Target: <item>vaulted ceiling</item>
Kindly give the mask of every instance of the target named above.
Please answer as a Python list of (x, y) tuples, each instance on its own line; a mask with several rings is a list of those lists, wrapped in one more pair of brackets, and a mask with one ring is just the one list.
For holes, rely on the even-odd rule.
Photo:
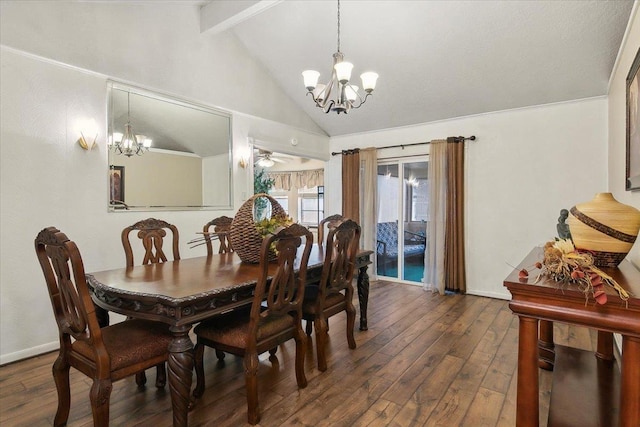
[(609, 80), (634, 1), (510, 1), (427, 1), (341, 0), (341, 49), (346, 59), (354, 64), (353, 76), (357, 79), (362, 72), (373, 70), (380, 75), (376, 90), (362, 107), (346, 115), (326, 114), (314, 105), (303, 86), (301, 72), (313, 68), (321, 73), (320, 82), (328, 80), (337, 43), (337, 0), (308, 1), (295, 0), (263, 1), (211, 2), (202, 5), (202, 32), (233, 31), (250, 53), (260, 61), (282, 88), (330, 136), (391, 128), (509, 109), (607, 95)]

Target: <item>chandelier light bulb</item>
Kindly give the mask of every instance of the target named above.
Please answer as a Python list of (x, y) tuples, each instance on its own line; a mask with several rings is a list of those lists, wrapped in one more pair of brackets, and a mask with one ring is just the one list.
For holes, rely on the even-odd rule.
[(315, 88), (312, 93), (314, 98), (318, 100), (318, 102), (322, 102), (325, 98), (325, 91), (326, 85), (324, 84), (317, 84)]
[(304, 83), (304, 84), (308, 91), (312, 91), (317, 86), (320, 74), (318, 71), (312, 70), (306, 70), (302, 72)]
[(274, 166), (274, 161), (269, 158), (261, 158), (257, 163), (259, 167), (268, 168)]
[(358, 97), (358, 86), (350, 85), (346, 85), (345, 88), (345, 95), (347, 99), (348, 100), (352, 102), (356, 101)]
[(337, 78), (340, 83), (345, 84), (350, 80), (352, 68), (353, 68), (353, 64), (349, 62), (344, 61), (335, 64), (334, 68), (335, 68)]
[(375, 88), (378, 76), (378, 74), (374, 72), (366, 72), (360, 75), (362, 82), (363, 88), (367, 93), (371, 93)]
[(121, 143), (123, 136), (124, 135), (120, 132), (114, 132), (111, 137), (108, 141), (108, 145), (111, 146), (115, 144), (118, 145)]

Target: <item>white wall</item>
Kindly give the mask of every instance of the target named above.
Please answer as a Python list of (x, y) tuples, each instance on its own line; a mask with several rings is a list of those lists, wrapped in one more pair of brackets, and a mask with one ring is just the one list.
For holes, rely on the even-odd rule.
[[(466, 136), (475, 135), (478, 140), (466, 143), (466, 235), (467, 291), (472, 294), (509, 299), (510, 295), (501, 283), (512, 269), (508, 264), (517, 265), (534, 246), (542, 244), (556, 236), (556, 225), (560, 210), (589, 199), (597, 192), (606, 191), (607, 185), (607, 103), (605, 97), (578, 101), (499, 112), (377, 132), (331, 138), (331, 152), (348, 148), (405, 144), (462, 135)], [(326, 174), (327, 212), (339, 211), (341, 204), (341, 157), (337, 155), (330, 160)], [(379, 151), (379, 156), (390, 157), (397, 155), (424, 154), (428, 152), (428, 146)]]
[[(626, 77), (640, 45), (640, 19), (638, 12), (638, 2), (634, 6), (627, 30), (610, 83), (608, 101), (608, 189), (618, 201), (634, 207), (640, 210), (640, 191), (625, 191), (626, 146)], [(637, 240), (627, 258), (640, 269), (640, 242)]]
[[(242, 45), (233, 37), (225, 34), (215, 37), (200, 35), (197, 11), (174, 2), (154, 5), (63, 2), (0, 2), (1, 73), (0, 78), (0, 364), (57, 348), (57, 333), (43, 278), (35, 256), (33, 240), (41, 228), (55, 225), (76, 241), (82, 253), (87, 272), (120, 267), (125, 263), (119, 235), (123, 228), (141, 219), (156, 216), (176, 225), (180, 231), (180, 251), (183, 258), (204, 255), (205, 248), (190, 249), (187, 243), (206, 222), (219, 215), (233, 216), (234, 211), (148, 212), (107, 212), (107, 157), (105, 137), (107, 94), (107, 79), (111, 78), (233, 112), (234, 177), (234, 204), (236, 209), (252, 190), (251, 170), (238, 167), (239, 152), (248, 150), (247, 135), (260, 133), (277, 145), (287, 145), (292, 136), (298, 139), (297, 154), (307, 157), (328, 157), (328, 140), (314, 123), (283, 94), (265, 71), (247, 55)], [(85, 152), (77, 144), (76, 121), (92, 117), (99, 125), (98, 148)]]
[(280, 90), (263, 66), (246, 53), (246, 49), (231, 31), (214, 35), (200, 32), (199, 7), (192, 3), (168, 2), (88, 2), (36, 0), (32, 1), (0, 1), (0, 40), (4, 45), (97, 72), (152, 89), (157, 89), (228, 110), (237, 111), (320, 133), (321, 129)]

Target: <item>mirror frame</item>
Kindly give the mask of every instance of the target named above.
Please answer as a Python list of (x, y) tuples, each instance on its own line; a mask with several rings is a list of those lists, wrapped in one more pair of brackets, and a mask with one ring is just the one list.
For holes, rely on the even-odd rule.
[(228, 118), (228, 163), (229, 185), (226, 204), (218, 205), (184, 206), (134, 206), (112, 204), (110, 200), (110, 173), (112, 156), (116, 155), (107, 144), (107, 206), (109, 212), (121, 212), (140, 211), (144, 212), (163, 211), (194, 211), (227, 210), (233, 209), (234, 191), (233, 136), (233, 117), (230, 112), (164, 93), (149, 90), (112, 80), (107, 80), (107, 137), (109, 142), (113, 139), (114, 119), (113, 90), (120, 90), (150, 98), (163, 102), (167, 102), (179, 106), (194, 109)]

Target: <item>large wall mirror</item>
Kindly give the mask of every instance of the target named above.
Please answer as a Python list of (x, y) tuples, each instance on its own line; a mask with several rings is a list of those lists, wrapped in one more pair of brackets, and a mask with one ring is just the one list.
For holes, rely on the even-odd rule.
[[(226, 112), (114, 82), (109, 82), (108, 87), (109, 188), (108, 203), (110, 211), (137, 210), (149, 211), (166, 210), (207, 210), (232, 208), (232, 160), (231, 115)], [(126, 124), (141, 146), (138, 153), (126, 151), (125, 128)]]

